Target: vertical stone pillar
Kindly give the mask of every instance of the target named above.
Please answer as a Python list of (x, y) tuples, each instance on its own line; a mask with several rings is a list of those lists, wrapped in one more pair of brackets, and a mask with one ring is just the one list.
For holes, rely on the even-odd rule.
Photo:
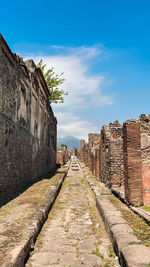
[(91, 149), (89, 149), (89, 151), (88, 156), (89, 154), (88, 159), (88, 165), (91, 172), (92, 170), (92, 156)]
[(92, 153), (92, 173), (95, 177), (95, 155), (96, 154)]
[(96, 164), (95, 169), (95, 174), (96, 178), (100, 178), (100, 148), (96, 148), (95, 153), (95, 166)]
[(139, 206), (143, 204), (143, 192), (142, 173), (142, 169), (141, 148), (141, 140), (140, 125), (140, 121), (138, 120), (127, 120), (123, 125), (123, 141), (124, 163), (124, 178), (125, 192), (125, 196), (126, 200), (129, 205)]
[(143, 199), (144, 205), (150, 205), (150, 114), (142, 114), (139, 118), (141, 122), (141, 144), (142, 162), (142, 171), (143, 189)]
[(80, 145), (81, 157), (81, 161), (85, 162), (85, 140), (83, 139), (84, 140), (80, 140)]

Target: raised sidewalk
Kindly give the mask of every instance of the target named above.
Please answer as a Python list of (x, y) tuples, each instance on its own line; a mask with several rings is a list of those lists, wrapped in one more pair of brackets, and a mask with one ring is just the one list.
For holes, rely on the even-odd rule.
[(44, 175), (36, 182), (22, 193), (8, 203), (1, 207), (0, 212), (0, 267), (23, 267), (26, 260), (41, 229), (43, 225), (46, 220), (50, 210), (61, 188), (63, 182), (68, 170), (69, 166), (67, 163), (66, 165), (56, 171), (55, 174), (47, 174), (45, 177)]
[[(137, 218), (138, 224), (144, 225), (147, 232), (148, 233), (143, 232), (143, 235), (147, 234), (147, 237), (144, 239), (137, 238), (136, 232), (140, 231), (140, 229), (135, 229), (134, 225), (130, 225), (130, 223), (126, 221), (125, 217), (129, 216), (133, 217), (136, 221), (135, 213), (131, 214), (133, 212), (129, 208), (120, 201), (113, 199), (114, 197), (109, 189), (107, 188), (95, 178), (93, 176), (88, 169), (84, 167), (84, 164), (82, 164), (84, 171), (85, 176), (96, 198), (96, 204), (100, 214), (103, 219), (105, 226), (107, 232), (110, 238), (112, 245), (122, 267), (150, 267), (150, 230), (149, 226), (142, 222), (143, 219)], [(113, 202), (121, 202), (118, 204), (119, 209), (109, 200), (113, 200)], [(137, 208), (135, 208), (137, 214), (139, 213)], [(127, 216), (123, 216), (124, 213)]]

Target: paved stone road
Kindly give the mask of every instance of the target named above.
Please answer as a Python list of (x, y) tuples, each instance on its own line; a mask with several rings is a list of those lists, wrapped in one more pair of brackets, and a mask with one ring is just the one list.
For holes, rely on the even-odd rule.
[(78, 267), (82, 266), (109, 267), (115, 267), (119, 266), (113, 254), (111, 245), (104, 228), (104, 225), (96, 208), (94, 196), (84, 177), (83, 173), (78, 161), (72, 161), (70, 167), (69, 171), (59, 195), (40, 234), (36, 243), (34, 252), (27, 262), (26, 267), (46, 267), (58, 265), (64, 267)]

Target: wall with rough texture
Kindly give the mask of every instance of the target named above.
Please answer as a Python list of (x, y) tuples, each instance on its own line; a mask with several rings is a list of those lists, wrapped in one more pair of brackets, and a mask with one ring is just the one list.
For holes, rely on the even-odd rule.
[(86, 140), (82, 139), (80, 141), (80, 160), (84, 162), (85, 162), (85, 141)]
[(150, 205), (150, 114), (147, 115), (143, 114), (136, 120), (130, 120), (124, 123), (123, 128), (121, 124), (117, 121), (113, 122), (108, 125), (103, 125), (101, 132), (101, 134), (90, 133), (88, 136), (88, 144), (86, 144), (81, 142), (81, 153), (85, 152), (84, 161), (91, 171), (95, 177), (99, 178), (102, 183), (103, 181), (108, 188), (121, 187), (121, 191), (124, 184), (126, 202), (130, 205), (139, 206), (143, 204), (146, 205)]
[(94, 147), (96, 145), (99, 143), (100, 143), (100, 134), (94, 133), (89, 133), (88, 136), (88, 143), (90, 148)]
[(57, 164), (64, 165), (69, 159), (69, 155), (68, 151), (66, 147), (57, 147), (57, 161), (56, 159)]
[(100, 176), (100, 148), (98, 145), (95, 149), (95, 163), (96, 161), (95, 166), (95, 174), (96, 178), (98, 178), (99, 180)]
[(80, 148), (79, 159), (82, 161), (87, 165), (85, 166), (89, 166), (89, 168), (95, 177), (96, 176), (98, 179), (100, 176), (100, 157), (99, 153), (100, 139), (100, 134), (94, 133), (89, 133), (88, 136), (88, 144), (84, 142), (86, 141), (84, 140), (80, 140)]
[(143, 204), (143, 192), (142, 173), (142, 169), (141, 148), (141, 128), (140, 121), (138, 120), (127, 120), (123, 125), (123, 140), (124, 162), (124, 178), (125, 194), (126, 202), (130, 205), (139, 206)]
[(71, 152), (71, 156), (79, 157), (78, 156), (78, 149), (74, 146), (73, 145)]
[(90, 150), (91, 158), (91, 160), (89, 157), (89, 165), (94, 176), (98, 178), (100, 177), (100, 160), (99, 153), (100, 141), (101, 137), (100, 134), (94, 133), (89, 133), (88, 136), (88, 149)]
[(32, 60), (24, 62), (22, 57), (12, 53), (1, 34), (0, 37), (0, 195), (11, 192), (18, 185), (46, 172), (55, 167), (56, 161), (56, 131), (57, 122), (50, 105), (49, 106), (48, 98), (49, 92), (42, 74), (39, 68), (37, 68)]
[(121, 186), (123, 183), (124, 178), (123, 173), (123, 148), (122, 129), (122, 125), (117, 121), (113, 122), (115, 123), (111, 123), (108, 125), (104, 125), (102, 128), (101, 133), (100, 154), (100, 180), (106, 184), (109, 188), (113, 186)]
[(142, 172), (143, 190), (143, 201), (145, 205), (149, 205), (150, 203), (150, 115), (148, 114), (149, 115), (142, 114), (139, 118), (139, 119), (141, 123), (141, 147), (142, 165)]

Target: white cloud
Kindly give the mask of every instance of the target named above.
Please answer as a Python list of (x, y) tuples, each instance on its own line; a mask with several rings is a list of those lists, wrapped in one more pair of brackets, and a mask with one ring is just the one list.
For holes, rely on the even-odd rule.
[(57, 118), (58, 122), (58, 130), (61, 134), (61, 137), (69, 136), (71, 135), (81, 139), (85, 139), (87, 142), (88, 134), (88, 133), (93, 132), (97, 132), (97, 133), (101, 130), (97, 127), (96, 127), (90, 123), (86, 120), (85, 120), (80, 117), (75, 115), (68, 112), (62, 112), (64, 113), (58, 112), (58, 113), (56, 112), (55, 114)]
[(65, 97), (65, 101), (64, 104), (57, 105), (53, 105), (54, 110), (58, 118), (58, 127), (59, 131), (58, 132), (59, 136), (69, 135), (73, 135), (79, 137), (85, 137), (91, 129), (95, 132), (98, 128), (91, 124), (84, 118), (80, 114), (88, 108), (100, 107), (113, 104), (112, 96), (106, 95), (102, 92), (102, 88), (105, 83), (109, 82), (109, 78), (105, 75), (100, 73), (101, 74), (94, 75), (90, 70), (91, 65), (95, 59), (103, 57), (103, 48), (97, 46), (87, 47), (72, 47), (54, 46), (50, 46), (54, 54), (52, 55), (31, 55), (37, 64), (42, 57), (44, 63), (46, 64), (47, 68), (54, 67), (54, 71), (59, 74), (64, 72), (64, 78), (66, 79), (62, 87), (63, 89), (68, 91), (69, 95)]

